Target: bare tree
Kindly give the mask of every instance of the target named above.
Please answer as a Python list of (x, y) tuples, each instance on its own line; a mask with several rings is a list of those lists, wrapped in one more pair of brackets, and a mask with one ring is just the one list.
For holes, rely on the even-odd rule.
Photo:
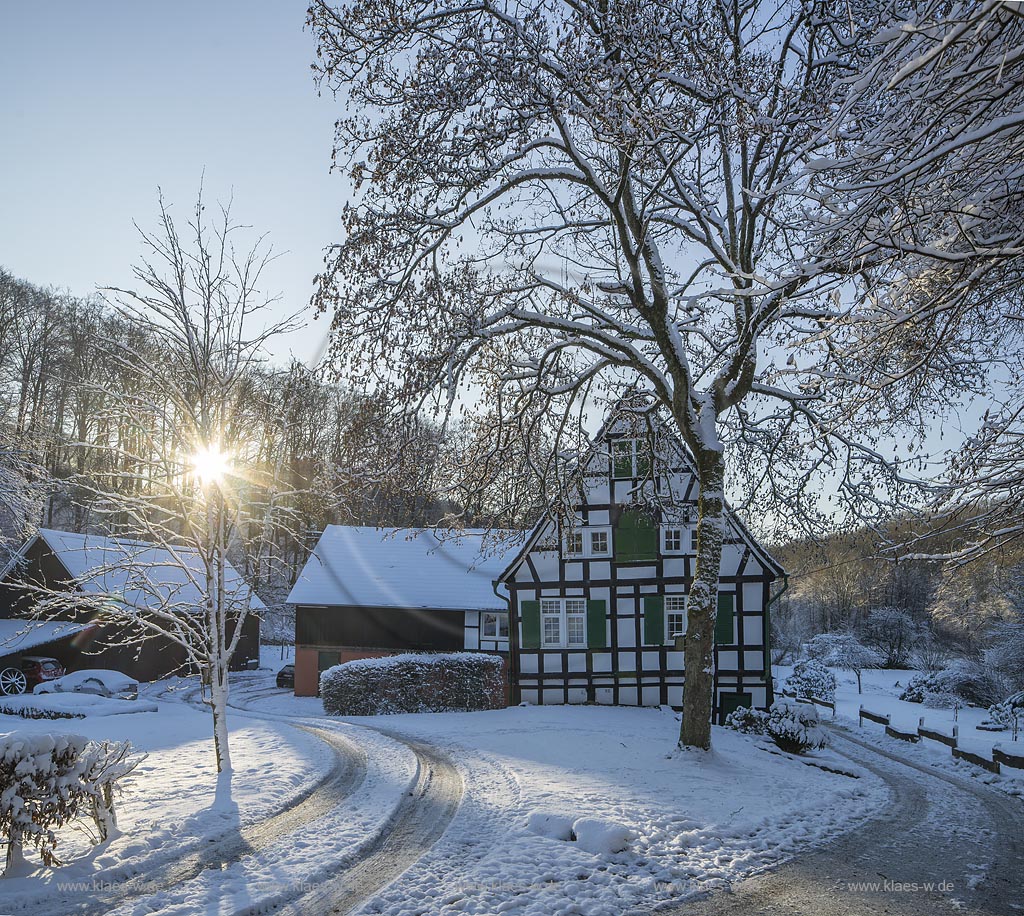
[(360, 196), (344, 213), (345, 239), (329, 253), (316, 301), (334, 314), (338, 358), (350, 375), (373, 378), (386, 402), (450, 411), (468, 398), (482, 397), (511, 423), (542, 410), (566, 417), (623, 394), (668, 415), (695, 462), (700, 483), (697, 565), (690, 593), (682, 745), (709, 747), (714, 623), (723, 531), (728, 446), (750, 452), (744, 463), (757, 487), (783, 467), (793, 468), (788, 484), (805, 487), (809, 468), (834, 470), (837, 489), (856, 500), (871, 500), (891, 462), (850, 428), (862, 400), (858, 378), (826, 369), (839, 329), (859, 307), (854, 280), (867, 271), (881, 271), (896, 255), (865, 233), (854, 235), (821, 219), (815, 163), (833, 156), (837, 142), (826, 128), (848, 99), (847, 79), (869, 64), (877, 22), (867, 5), (854, 16), (830, 2), (647, 2), (486, 0), (467, 6), (424, 0), (398, 6), (386, 0), (316, 1), (307, 18), (318, 39), (317, 76), (345, 99), (351, 113), (337, 121), (335, 158), (352, 171)]
[(852, 121), (864, 126), (838, 145), (833, 158), (816, 162), (832, 203), (831, 225), (843, 224), (839, 240), (870, 236), (876, 246), (900, 255), (901, 275), (864, 276), (875, 306), (860, 315), (860, 371), (869, 385), (941, 414), (942, 403), (970, 391), (986, 407), (979, 430), (953, 451), (943, 486), (935, 489), (931, 506), (947, 520), (941, 534), (958, 531), (960, 538), (950, 549), (922, 548), (961, 564), (1022, 537), (1024, 493), (1024, 299), (1021, 294), (1024, 264), (1024, 12), (1019, 4), (998, 2), (950, 3), (934, 0), (911, 4), (892, 1), (893, 26), (878, 44), (879, 52), (863, 70), (832, 129), (837, 134)]
[(141, 331), (147, 345), (140, 349), (135, 338), (106, 341), (105, 351), (127, 382), (109, 391), (104, 416), (113, 434), (102, 447), (109, 457), (106, 472), (80, 484), (91, 493), (94, 514), (110, 532), (137, 540), (120, 540), (108, 559), (88, 564), (89, 589), (49, 596), (43, 611), (75, 605), (167, 638), (180, 645), (207, 685), (218, 769), (229, 789), (231, 766), (227, 728), (228, 670), (254, 604), (251, 587), (232, 572), (231, 556), (245, 569), (269, 561), (272, 537), (294, 495), (281, 480), (281, 461), (267, 460), (265, 444), (255, 440), (253, 421), (260, 395), (253, 381), (267, 356), (266, 343), (291, 325), (267, 319), (272, 301), (258, 292), (262, 273), (271, 256), (261, 238), (245, 253), (237, 253), (233, 243), (240, 230), (224, 207), (211, 222), (200, 195), (183, 238), (162, 199), (158, 233), (140, 232), (147, 254), (134, 270), (138, 290), (109, 289), (110, 304), (129, 326)]

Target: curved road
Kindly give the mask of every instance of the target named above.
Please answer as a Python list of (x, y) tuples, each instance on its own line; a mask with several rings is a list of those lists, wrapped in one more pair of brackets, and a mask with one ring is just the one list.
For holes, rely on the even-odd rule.
[[(19, 912), (88, 916), (103, 914), (128, 901), (183, 884), (210, 869), (220, 869), (262, 849), (281, 844), (282, 838), (304, 827), (340, 805), (362, 784), (367, 772), (367, 756), (359, 746), (328, 723), (296, 722), (293, 717), (264, 713), (246, 703), (280, 691), (260, 684), (236, 689), (235, 708), (253, 717), (276, 719), (314, 735), (328, 745), (335, 755), (330, 769), (318, 783), (284, 809), (262, 821), (185, 845), (176, 858), (152, 865), (141, 863), (145, 872), (134, 878), (106, 884), (83, 899), (80, 891), (65, 894), (50, 892), (43, 899), (26, 904)], [(361, 849), (355, 858), (331, 865), (302, 882), (309, 890), (273, 911), (299, 914), (346, 913), (363, 904), (420, 858), (442, 835), (457, 810), (464, 791), (462, 779), (450, 760), (434, 747), (379, 728), (381, 732), (411, 748), (417, 759), (417, 777), (413, 788), (405, 793), (382, 832)], [(180, 693), (181, 701), (194, 703), (199, 688)]]
[(736, 883), (729, 892), (716, 892), (694, 902), (658, 907), (657, 916), (854, 916), (881, 913), (908, 916), (943, 916), (947, 914), (1024, 914), (1024, 806), (1021, 801), (975, 781), (920, 764), (857, 739), (846, 732), (834, 732), (834, 749), (887, 782), (892, 798), (890, 804), (870, 821), (812, 852), (801, 855), (772, 871)]
[[(417, 758), (417, 774), (414, 787), (405, 794), (383, 831), (362, 848), (355, 859), (346, 861), (342, 867), (333, 866), (302, 882), (311, 889), (273, 911), (298, 916), (348, 913), (358, 908), (409, 868), (443, 835), (459, 807), (464, 791), (463, 780), (451, 760), (437, 749), (428, 744), (385, 729), (369, 729), (385, 735), (409, 747)], [(257, 686), (236, 691), (235, 707), (250, 714), (286, 720), (290, 717), (264, 713), (250, 707), (247, 702), (280, 691)]]

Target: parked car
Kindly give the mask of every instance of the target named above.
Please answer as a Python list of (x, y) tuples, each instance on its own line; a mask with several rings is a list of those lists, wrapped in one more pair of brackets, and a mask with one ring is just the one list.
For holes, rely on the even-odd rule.
[(53, 693), (80, 693), (127, 700), (136, 700), (138, 696), (138, 681), (118, 671), (107, 669), (88, 669), (71, 673), (57, 679), (39, 684), (34, 690), (34, 694)]
[(294, 688), (295, 681), (294, 674), (294, 664), (285, 665), (277, 674), (276, 679), (277, 688)]
[(0, 694), (7, 695), (23, 694), (29, 689), (61, 677), (65, 674), (65, 670), (60, 662), (53, 658), (27, 655), (15, 658), (7, 658), (0, 661)]

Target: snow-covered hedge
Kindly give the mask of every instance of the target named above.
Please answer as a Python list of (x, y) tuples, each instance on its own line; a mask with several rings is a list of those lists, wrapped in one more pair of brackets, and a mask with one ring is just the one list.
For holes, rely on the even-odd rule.
[(933, 706), (950, 706), (955, 699), (976, 706), (988, 706), (1002, 695), (1001, 685), (996, 677), (976, 662), (961, 658), (940, 672), (921, 672), (913, 676), (900, 695), (901, 700)]
[(383, 658), (354, 660), (328, 669), (321, 675), (320, 690), (326, 714), (348, 716), (477, 710), (499, 708), (505, 706), (505, 679), (502, 659), (498, 656), (479, 653), (462, 652), (439, 654), (403, 654)]
[(20, 870), (23, 863), (22, 850), (25, 844), (33, 845), (47, 866), (60, 864), (56, 854), (58, 839), (56, 830), (84, 815), (92, 819), (98, 840), (106, 839), (115, 825), (114, 796), (117, 782), (133, 769), (143, 757), (131, 757), (130, 742), (98, 743), (77, 735), (12, 735), (0, 738), (0, 835), (8, 845), (5, 874), (11, 876)]
[(768, 712), (764, 730), (774, 741), (779, 748), (787, 752), (800, 754), (809, 750), (823, 748), (828, 744), (828, 735), (820, 723), (818, 712), (812, 705), (780, 702), (775, 703)]
[(62, 719), (85, 718), (85, 714), (56, 709), (41, 708), (21, 702), (22, 698), (18, 697), (10, 701), (0, 699), (0, 714), (19, 717), (27, 719), (47, 719), (51, 720)]
[(785, 690), (794, 692), (797, 696), (807, 698), (815, 697), (830, 701), (834, 700), (837, 683), (835, 676), (829, 668), (815, 660), (809, 659), (797, 663), (794, 667), (792, 674), (787, 678), (783, 686)]

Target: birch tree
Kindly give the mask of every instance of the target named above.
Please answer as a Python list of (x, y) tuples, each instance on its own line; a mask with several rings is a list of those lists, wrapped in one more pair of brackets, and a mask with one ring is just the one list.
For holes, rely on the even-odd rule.
[[(94, 519), (119, 538), (116, 549), (96, 564), (90, 558), (81, 591), (52, 593), (43, 604), (44, 612), (68, 607), (97, 612), (101, 620), (125, 623), (131, 639), (139, 632), (162, 635), (180, 646), (194, 669), (202, 673), (205, 701), (211, 710), (217, 767), (229, 789), (231, 768), (227, 720), (230, 664), (253, 608), (253, 591), (231, 568), (252, 569), (271, 560), (273, 534), (281, 527), (295, 494), (281, 480), (281, 465), (253, 432), (260, 407), (256, 379), (267, 358), (267, 344), (291, 324), (270, 319), (272, 300), (259, 292), (263, 271), (272, 256), (261, 238), (249, 249), (234, 248), (241, 230), (225, 207), (211, 220), (200, 196), (183, 235), (161, 199), (158, 231), (140, 234), (146, 253), (133, 272), (138, 287), (105, 291), (111, 306), (137, 334), (102, 344), (123, 383), (109, 391), (103, 418), (114, 434), (102, 447), (108, 454), (107, 470), (79, 484), (89, 495)], [(282, 448), (286, 430), (275, 437)]]
[(484, 396), (508, 418), (543, 406), (566, 415), (583, 401), (632, 394), (668, 416), (693, 458), (700, 484), (697, 563), (690, 594), (681, 746), (710, 747), (714, 619), (724, 527), (727, 443), (760, 449), (770, 470), (779, 454), (802, 460), (838, 468), (839, 484), (858, 496), (864, 468), (887, 465), (879, 450), (859, 443), (851, 428), (861, 401), (854, 378), (837, 397), (838, 380), (824, 368), (830, 344), (824, 331), (855, 308), (852, 285), (865, 270), (882, 270), (892, 257), (866, 237), (855, 249), (821, 218), (812, 163), (832, 157), (837, 142), (826, 129), (847, 101), (847, 81), (877, 53), (867, 40), (879, 28), (872, 3), (849, 9), (827, 2), (580, 0), (480, 0), (470, 3), (317, 0), (307, 14), (319, 46), (315, 68), (322, 85), (345, 97), (346, 114), (336, 122), (335, 163), (352, 175), (359, 193), (343, 214), (344, 239), (328, 253), (315, 301), (334, 315), (338, 359), (348, 374), (373, 378), (387, 402), (436, 407), (447, 414), (464, 401)]

